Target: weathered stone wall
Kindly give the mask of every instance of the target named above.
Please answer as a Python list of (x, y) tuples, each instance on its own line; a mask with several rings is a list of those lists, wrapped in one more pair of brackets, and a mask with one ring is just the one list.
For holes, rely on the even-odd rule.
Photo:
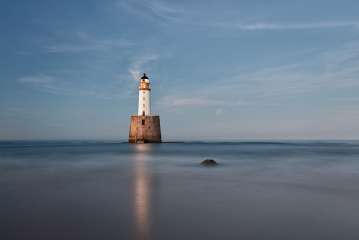
[(131, 121), (129, 135), (129, 142), (132, 143), (157, 143), (161, 142), (160, 116), (131, 116)]

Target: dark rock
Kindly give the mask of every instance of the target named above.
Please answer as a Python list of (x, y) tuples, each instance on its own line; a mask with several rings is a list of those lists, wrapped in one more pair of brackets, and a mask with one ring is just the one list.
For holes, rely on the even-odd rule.
[(206, 159), (202, 161), (201, 164), (203, 166), (215, 166), (219, 164), (215, 161), (216, 160), (211, 159)]

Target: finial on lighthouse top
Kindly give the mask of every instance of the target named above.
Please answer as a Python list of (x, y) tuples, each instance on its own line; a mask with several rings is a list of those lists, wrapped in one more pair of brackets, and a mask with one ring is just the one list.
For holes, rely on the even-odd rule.
[(143, 73), (143, 77), (142, 75), (141, 79), (149, 79), (146, 74), (147, 73)]

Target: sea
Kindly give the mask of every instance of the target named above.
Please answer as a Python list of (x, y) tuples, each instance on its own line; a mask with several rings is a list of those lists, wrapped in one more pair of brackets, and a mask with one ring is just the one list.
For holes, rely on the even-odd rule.
[[(182, 239), (208, 240), (215, 239), (269, 239), (334, 240), (359, 239), (359, 141), (285, 141), (194, 142), (173, 142), (158, 144), (130, 144), (120, 141), (0, 141), (0, 239), (69, 240), (94, 239), (114, 240), (139, 239), (171, 240)], [(199, 163), (205, 159), (214, 159), (219, 165), (207, 168)]]

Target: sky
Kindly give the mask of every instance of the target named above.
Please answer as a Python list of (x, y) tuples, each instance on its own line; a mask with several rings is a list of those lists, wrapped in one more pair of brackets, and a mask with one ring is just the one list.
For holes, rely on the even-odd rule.
[(253, 139), (359, 139), (359, 2), (346, 0), (235, 0), (231, 1), (155, 0), (89, 0), (83, 1), (61, 0), (0, 0), (0, 139), (127, 139), (130, 116), (137, 111), (138, 77), (145, 71), (150, 78), (152, 86), (152, 112), (160, 115), (163, 140), (230, 140)]

